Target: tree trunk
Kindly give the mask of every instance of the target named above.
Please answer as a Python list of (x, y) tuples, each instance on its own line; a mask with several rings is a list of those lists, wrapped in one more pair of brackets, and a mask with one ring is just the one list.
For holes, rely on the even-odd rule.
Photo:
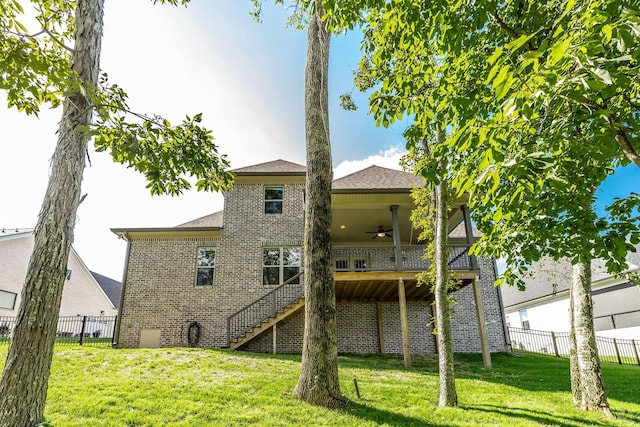
[(570, 375), (571, 387), (573, 402), (576, 407), (580, 407), (582, 402), (582, 389), (580, 379), (580, 373), (577, 355), (576, 333), (574, 312), (575, 310), (575, 302), (574, 291), (571, 287), (569, 297), (569, 314), (570, 320), (569, 343)]
[(332, 272), (330, 231), (331, 225), (331, 193), (332, 171), (328, 120), (328, 83), (329, 35), (326, 24), (322, 22), (323, 10), (319, 4), (317, 12), (312, 16), (308, 32), (308, 46), (305, 83), (305, 112), (307, 157), (306, 200), (304, 239), (305, 320), (301, 372), (294, 394), (305, 402), (326, 407), (341, 407), (345, 402), (340, 392), (338, 377), (336, 312), (335, 289)]
[[(58, 142), (53, 156), (49, 182), (34, 233), (34, 247), (28, 268), (13, 336), (0, 383), (0, 427), (32, 426), (42, 422), (58, 318), (70, 248), (73, 240), (73, 229), (80, 198), (80, 190), (88, 139), (83, 133), (77, 131), (78, 126), (89, 124), (92, 116), (89, 101), (78, 91), (66, 98), (58, 133)], [(103, 18), (103, 0), (79, 0), (76, 9), (75, 45), (72, 55), (72, 67), (84, 83), (87, 91), (97, 83)]]
[(596, 411), (612, 416), (605, 392), (602, 377), (600, 363), (597, 351), (593, 320), (593, 304), (591, 294), (591, 266), (589, 262), (583, 262), (573, 265), (573, 276), (571, 293), (573, 293), (573, 324), (575, 328), (575, 336), (577, 363), (580, 375), (581, 399), (581, 408), (585, 410)]
[[(439, 362), (439, 371), (440, 387), (439, 406), (445, 406), (452, 407), (457, 406), (457, 395), (455, 383), (451, 329), (450, 307), (448, 297), (448, 278), (449, 280), (447, 247), (448, 225), (448, 187), (446, 173), (442, 173), (440, 181), (435, 187), (435, 230), (434, 237), (436, 270), (435, 283), (435, 300), (437, 335), (437, 346)], [(444, 131), (439, 129), (437, 135), (437, 143), (442, 143), (444, 138)]]

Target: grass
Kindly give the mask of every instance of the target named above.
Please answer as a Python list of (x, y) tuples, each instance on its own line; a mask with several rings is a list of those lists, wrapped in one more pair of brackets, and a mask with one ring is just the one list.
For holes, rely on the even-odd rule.
[[(188, 349), (118, 349), (77, 347), (56, 347), (45, 417), (54, 426), (293, 426), (495, 426), (635, 426), (640, 424), (640, 395), (637, 391), (640, 368), (631, 366), (603, 365), (603, 374), (610, 403), (617, 419), (610, 419), (598, 414), (579, 411), (573, 408), (569, 385), (568, 360), (538, 355), (515, 356), (504, 354), (493, 354), (493, 370), (483, 370), (481, 355), (455, 355), (459, 408), (437, 408), (438, 394), (437, 358), (433, 357), (415, 357), (413, 368), (405, 369), (401, 357), (344, 355), (339, 358), (341, 389), (350, 404), (343, 410), (328, 410), (301, 403), (291, 395), (300, 369), (300, 357), (293, 355), (270, 355), (218, 350)], [(0, 347), (0, 365), (5, 362), (6, 348)], [(358, 381), (361, 397), (357, 398), (353, 381)]]

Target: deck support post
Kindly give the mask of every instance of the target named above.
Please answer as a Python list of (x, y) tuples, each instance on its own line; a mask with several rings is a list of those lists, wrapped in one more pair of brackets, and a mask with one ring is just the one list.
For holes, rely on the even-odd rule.
[(274, 323), (272, 327), (272, 350), (274, 355), (277, 354), (277, 323)]
[(382, 303), (381, 302), (377, 302), (377, 321), (379, 340), (379, 348), (380, 354), (385, 354), (384, 332), (383, 321)]
[(481, 293), (480, 281), (476, 277), (472, 282), (478, 325), (484, 368), (491, 369), (492, 365), (490, 350), (489, 349), (488, 336), (484, 319), (483, 299)]
[(410, 345), (408, 318), (405, 290), (404, 282), (402, 278), (399, 278), (398, 285), (398, 289), (400, 310), (401, 324), (403, 344), (403, 351), (404, 361), (405, 367), (410, 367), (412, 363)]

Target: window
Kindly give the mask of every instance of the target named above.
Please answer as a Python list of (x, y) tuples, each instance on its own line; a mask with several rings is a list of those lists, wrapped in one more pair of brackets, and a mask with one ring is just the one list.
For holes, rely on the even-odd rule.
[(526, 309), (522, 309), (519, 313), (520, 313), (520, 317), (522, 328), (522, 329), (526, 330), (530, 330), (530, 325), (528, 317), (528, 314)]
[(0, 290), (0, 308), (12, 310), (15, 308), (15, 305), (17, 294), (12, 292), (4, 291)]
[(197, 255), (197, 273), (196, 286), (212, 286), (213, 284), (215, 267), (215, 248), (203, 247), (199, 247)]
[[(293, 277), (300, 272), (301, 260), (301, 248), (297, 247), (274, 247), (263, 249), (263, 285), (277, 285), (285, 282)], [(289, 283), (296, 284), (300, 284), (299, 277)]]
[(265, 214), (281, 214), (283, 211), (283, 196), (284, 190), (283, 186), (266, 186), (265, 189)]

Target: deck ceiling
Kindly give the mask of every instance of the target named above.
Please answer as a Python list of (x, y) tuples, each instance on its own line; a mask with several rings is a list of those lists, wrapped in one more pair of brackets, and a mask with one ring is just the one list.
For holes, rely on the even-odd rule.
[[(414, 205), (410, 193), (402, 193), (368, 194), (333, 194), (332, 199), (332, 225), (331, 234), (333, 243), (344, 244), (388, 245), (393, 243), (393, 238), (375, 238), (373, 233), (381, 226), (386, 229), (392, 229), (392, 213), (390, 209), (392, 205), (398, 206), (398, 214), (401, 245), (412, 245), (418, 243), (418, 231), (413, 228), (410, 218)], [(463, 221), (463, 216), (460, 207), (465, 200), (461, 199), (451, 207), (449, 218), (449, 232)]]
[[(404, 282), (406, 300), (413, 302), (430, 302), (435, 299), (431, 291), (430, 286), (426, 285), (417, 286), (417, 281), (415, 278), (415, 273), (409, 274), (403, 272), (402, 276), (396, 273), (397, 277), (393, 278), (391, 274), (384, 275), (361, 273), (359, 278), (354, 274), (349, 273), (343, 275), (340, 273), (334, 273), (336, 296), (336, 301), (341, 303), (358, 302), (398, 302), (399, 295), (398, 290), (399, 277), (402, 277)], [(462, 276), (463, 287), (471, 283), (473, 277), (480, 272), (468, 272)]]

